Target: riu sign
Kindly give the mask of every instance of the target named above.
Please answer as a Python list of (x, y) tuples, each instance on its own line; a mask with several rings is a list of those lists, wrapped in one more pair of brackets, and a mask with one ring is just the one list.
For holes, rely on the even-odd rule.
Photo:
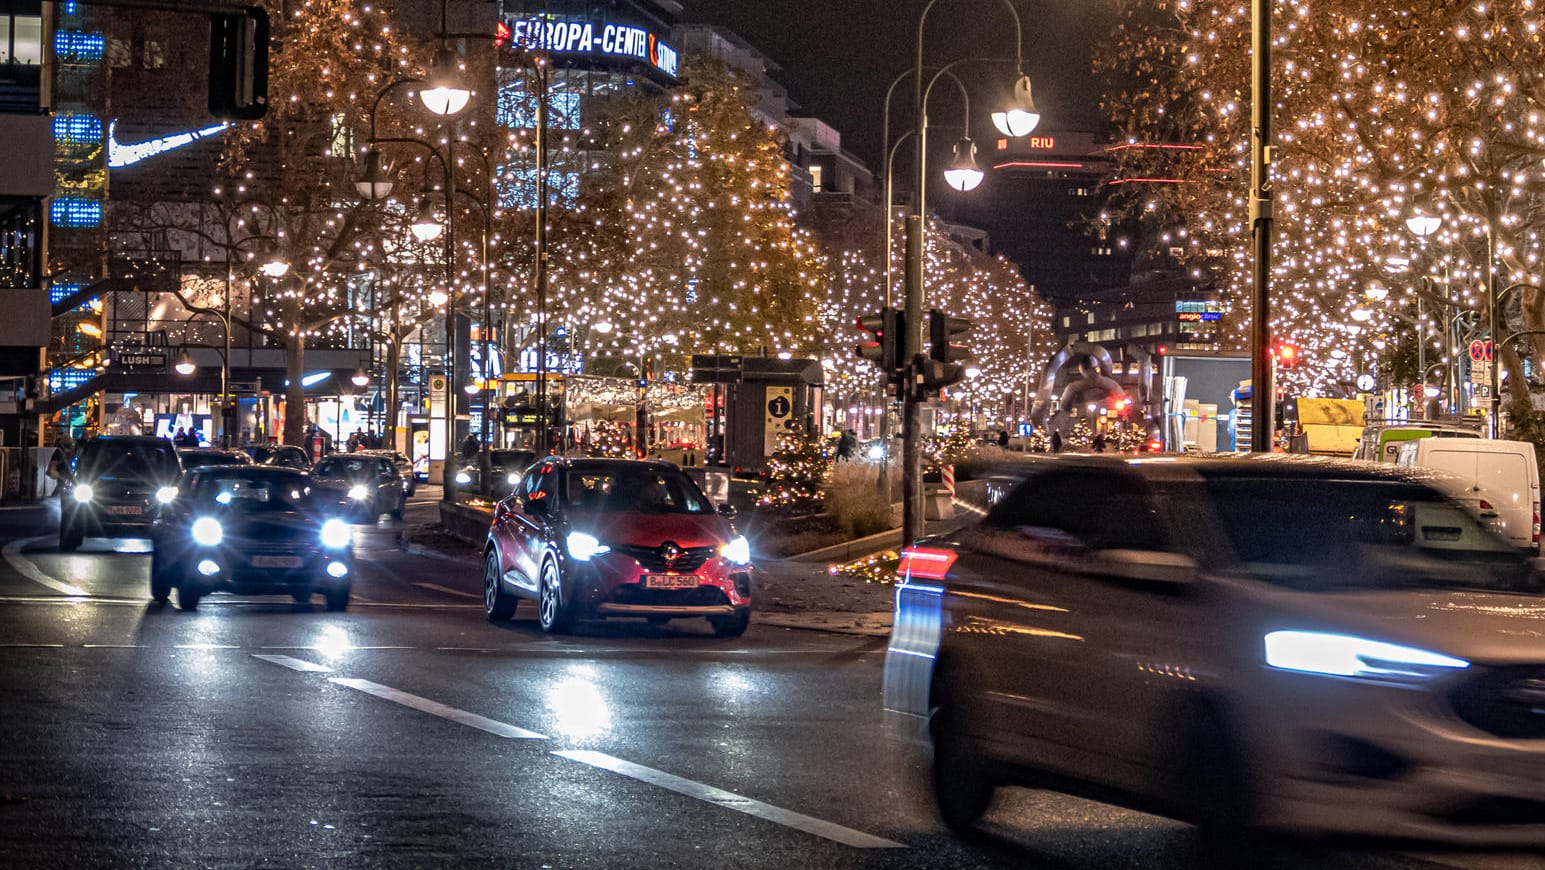
[(526, 18), (498, 24), (494, 45), (533, 50), (542, 50), (557, 54), (585, 54), (642, 60), (671, 77), (678, 76), (679, 58), (678, 52), (646, 28), (628, 25), (578, 21), (566, 21), (541, 18)]

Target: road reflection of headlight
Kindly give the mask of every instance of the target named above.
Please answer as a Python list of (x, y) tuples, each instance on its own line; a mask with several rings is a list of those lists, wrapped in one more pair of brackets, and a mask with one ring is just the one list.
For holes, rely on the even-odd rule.
[(87, 484), (79, 484), (72, 489), (72, 494), (75, 500), (80, 503), (87, 503), (91, 501), (94, 496), (94, 491), (91, 485)]
[(327, 520), (321, 525), (320, 536), (323, 546), (332, 549), (340, 549), (348, 546), (351, 541), (351, 531), (348, 524), (337, 518)]
[(362, 501), (368, 498), (369, 494), (368, 488), (362, 484), (354, 484), (348, 491), (348, 497), (353, 500), (358, 501)]
[(202, 546), (215, 546), (220, 544), (223, 538), (223, 528), (218, 521), (210, 517), (203, 517), (195, 521), (191, 528), (191, 533), (195, 542)]
[(162, 486), (156, 492), (156, 500), (162, 504), (168, 504), (174, 501), (178, 495), (178, 488), (174, 486)]
[(584, 738), (601, 734), (609, 730), (611, 723), (611, 712), (604, 696), (595, 684), (583, 676), (575, 675), (566, 677), (548, 689), (547, 707), (555, 714), (557, 730), (567, 738)]

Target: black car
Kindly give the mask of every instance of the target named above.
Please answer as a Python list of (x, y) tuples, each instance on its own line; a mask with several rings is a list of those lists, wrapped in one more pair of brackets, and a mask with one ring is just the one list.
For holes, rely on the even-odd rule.
[(182, 467), (172, 442), (163, 438), (136, 436), (103, 436), (84, 441), (61, 488), (60, 551), (67, 552), (77, 549), (85, 537), (143, 537), (149, 534), (153, 521), (176, 497)]
[(391, 460), (381, 456), (355, 454), (333, 454), (322, 459), (311, 470), (312, 486), (317, 497), (332, 510), (345, 512), (361, 520), (373, 520), (382, 513), (390, 513), (394, 519), (401, 519), (405, 508), (406, 494), (399, 471)]
[(416, 492), (416, 485), (417, 479), (413, 469), (413, 461), (401, 453), (393, 450), (379, 449), (354, 451), (353, 455), (374, 456), (388, 458), (396, 466), (403, 479), (403, 487), (406, 494), (410, 496)]
[[(495, 449), (487, 452), (494, 494), (504, 495), (520, 482), (521, 476), (537, 459), (537, 455), (533, 450), (515, 449)], [(482, 457), (478, 456), (465, 464), (454, 478), (457, 487), (471, 491), (481, 490)]]
[(254, 445), (243, 448), (256, 464), (290, 468), (303, 471), (311, 469), (312, 464), (310, 457), (303, 448), (291, 445)]
[(154, 523), (150, 594), (156, 602), (166, 602), (173, 587), (178, 590), (178, 605), (185, 610), (195, 609), (203, 596), (220, 590), (244, 594), (290, 594), (296, 602), (307, 602), (317, 591), (325, 595), (328, 611), (344, 611), (349, 601), (352, 573), (351, 533), (346, 521), (330, 516), (327, 505), (318, 499), (308, 474), (290, 469), (249, 465), (203, 467), (187, 473), (175, 501)]
[(185, 470), (209, 466), (250, 465), (252, 461), (248, 454), (240, 450), (216, 448), (181, 448), (177, 452)]

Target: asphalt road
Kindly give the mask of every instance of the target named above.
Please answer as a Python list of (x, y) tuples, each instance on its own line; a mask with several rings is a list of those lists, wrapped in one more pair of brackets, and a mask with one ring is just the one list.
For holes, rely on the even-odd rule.
[[(1043, 793), (1009, 789), (1000, 796), (978, 840), (962, 841), (942, 830), (911, 784), (921, 777), (886, 733), (877, 710), (884, 640), (757, 626), (739, 640), (716, 640), (703, 625), (590, 624), (574, 637), (543, 636), (525, 605), (512, 626), (491, 626), (481, 612), (479, 578), (461, 562), (400, 552), (394, 526), (356, 527), (356, 600), (344, 615), (279, 600), (211, 596), (195, 614), (148, 603), (148, 558), (139, 544), (91, 541), (77, 554), (59, 555), (52, 520), (34, 510), (0, 510), (0, 834), (0, 865), (35, 867), (212, 866), (333, 867), (515, 866), (520, 867), (990, 867), (1190, 867), (1190, 830), (1169, 821)], [(1541, 856), (1342, 851), (1303, 846), (1294, 851), (1294, 866), (1336, 868), (1543, 867)]]

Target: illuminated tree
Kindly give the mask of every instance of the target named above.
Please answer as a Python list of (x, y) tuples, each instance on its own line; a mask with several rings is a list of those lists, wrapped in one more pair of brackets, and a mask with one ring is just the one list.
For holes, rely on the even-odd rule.
[[(1464, 4), (1425, 0), (1393, 6), (1374, 0), (1338, 0), (1312, 6), (1303, 0), (1278, 3), (1273, 22), (1276, 230), (1273, 268), (1273, 333), (1302, 347), (1305, 363), (1281, 374), (1289, 390), (1302, 394), (1347, 393), (1356, 375), (1376, 364), (1387, 335), (1408, 328), (1387, 312), (1410, 310), (1418, 292), (1425, 294), (1430, 361), (1444, 362), (1446, 319), (1484, 300), (1488, 234), (1496, 241), (1499, 286), (1536, 282), (1541, 252), (1536, 219), (1541, 203), (1542, 112), (1540, 14), (1537, 1)], [(1111, 219), (1140, 221), (1149, 237), (1181, 251), (1177, 264), (1196, 277), (1218, 280), (1229, 302), (1227, 343), (1243, 347), (1248, 286), (1249, 26), (1247, 7), (1221, 0), (1125, 0), (1110, 48), (1095, 65), (1105, 81), (1105, 109), (1127, 147), (1113, 152), (1119, 176), (1164, 182), (1124, 185), (1113, 199)], [(1445, 218), (1442, 228), (1421, 245), (1404, 224), (1417, 208)], [(1544, 322), (1540, 294), (1524, 292), (1527, 324)], [(1366, 298), (1368, 285), (1377, 278), (1393, 289), (1388, 301)], [(1523, 391), (1523, 368), (1510, 358), (1513, 387)]]

